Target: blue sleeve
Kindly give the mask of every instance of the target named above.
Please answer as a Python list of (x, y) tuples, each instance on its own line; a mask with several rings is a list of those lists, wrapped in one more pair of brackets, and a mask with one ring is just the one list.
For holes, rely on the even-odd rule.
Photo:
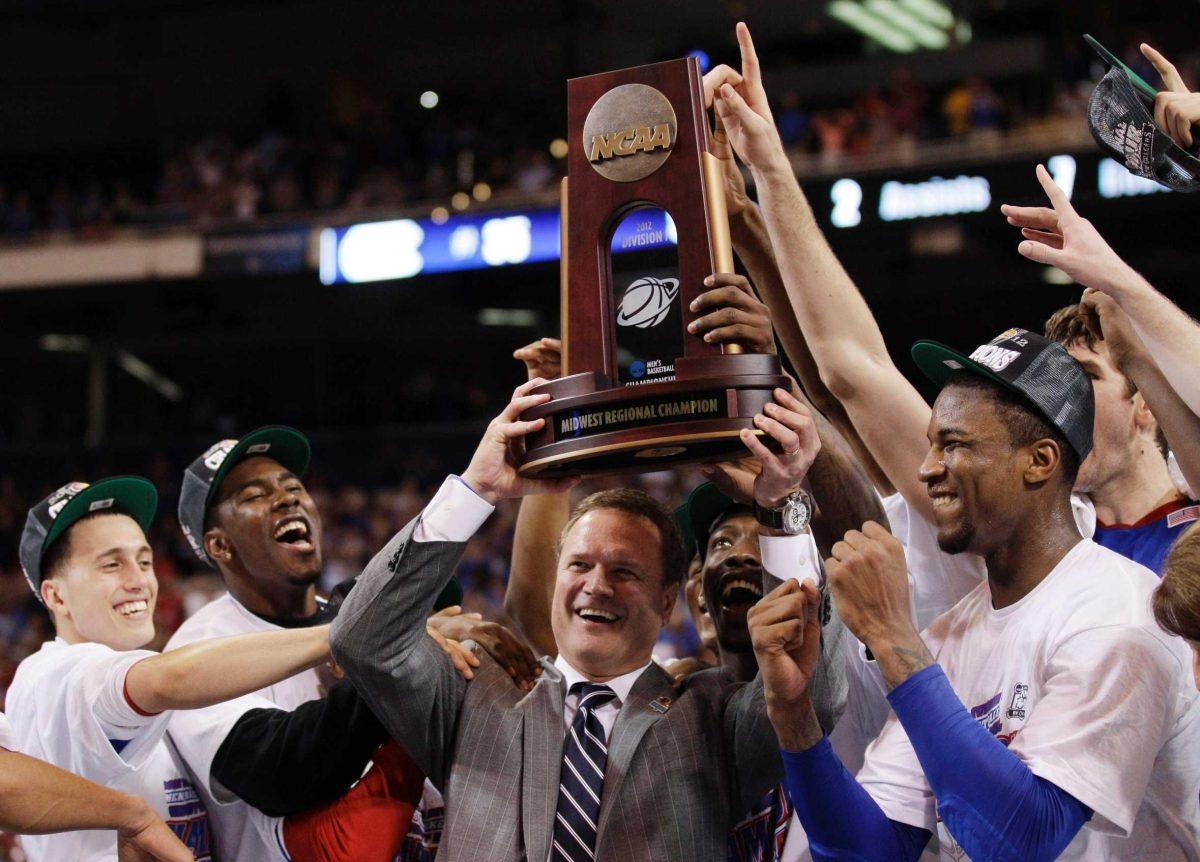
[(874, 800), (849, 773), (833, 751), (826, 736), (816, 745), (804, 752), (781, 751), (785, 768), (785, 788), (808, 838), (814, 862), (841, 860), (848, 862), (916, 862), (930, 835), (927, 830), (889, 820)]
[(973, 719), (955, 694), (941, 666), (935, 665), (919, 671), (891, 692), (888, 699), (908, 736), (937, 801), (939, 815), (951, 834), (974, 862), (1017, 859), (1039, 862), (1056, 859), (1091, 816), (1091, 810), (1057, 786), (1037, 776), (1009, 749)]

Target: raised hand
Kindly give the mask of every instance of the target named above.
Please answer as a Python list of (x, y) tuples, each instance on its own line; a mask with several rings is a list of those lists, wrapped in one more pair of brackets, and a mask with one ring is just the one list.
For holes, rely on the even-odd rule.
[(1189, 91), (1175, 67), (1159, 52), (1144, 42), (1140, 47), (1143, 55), (1151, 62), (1162, 77), (1165, 89), (1159, 92), (1155, 100), (1154, 113), (1155, 123), (1180, 146), (1190, 148), (1193, 143), (1192, 125), (1200, 122), (1200, 94)]
[(788, 496), (799, 489), (820, 448), (820, 441), (809, 409), (783, 388), (776, 388), (773, 393), (775, 401), (767, 404), (763, 412), (754, 417), (755, 426), (779, 443), (783, 451), (779, 454), (773, 453), (750, 429), (742, 429), (740, 438), (761, 465), (761, 473), (753, 480), (753, 500), (765, 508), (779, 508)]
[(510, 403), (489, 425), (469, 465), (462, 475), (462, 479), (475, 493), (493, 505), (501, 500), (541, 493), (559, 493), (567, 491), (577, 483), (577, 479), (540, 480), (522, 477), (518, 471), (519, 457), (523, 449), (525, 435), (541, 429), (545, 422), (544, 418), (527, 421), (518, 419), (522, 412), (547, 402), (551, 397), (549, 393), (531, 394), (533, 390), (547, 381), (539, 377), (528, 381), (515, 389)]
[(523, 362), (529, 379), (539, 378), (550, 380), (562, 375), (562, 343), (560, 339), (543, 337), (514, 351), (513, 358)]
[(747, 612), (747, 623), (763, 683), (768, 712), (782, 746), (792, 750), (805, 750), (820, 739), (821, 734), (808, 694), (820, 655), (821, 628), (819, 614), (821, 595), (811, 581), (799, 582), (790, 578), (774, 589)]
[(708, 312), (688, 325), (688, 331), (710, 343), (738, 342), (750, 353), (776, 353), (773, 327), (768, 309), (755, 295), (747, 279), (740, 275), (719, 273), (708, 276), (703, 283), (709, 288), (692, 302), (689, 309), (694, 312)]
[(1137, 334), (1128, 316), (1112, 297), (1087, 287), (1083, 293), (1079, 304), (1084, 323), (1096, 338), (1104, 341), (1108, 348), (1110, 357), (1117, 368), (1123, 370), (1130, 359), (1137, 355), (1148, 355), (1145, 344)]
[(1018, 246), (1019, 253), (1028, 259), (1059, 268), (1080, 284), (1106, 293), (1114, 283), (1137, 275), (1109, 245), (1090, 222), (1078, 214), (1065, 194), (1042, 165), (1037, 165), (1036, 174), (1050, 202), (1051, 208), (1002, 205), (1001, 210), (1011, 225), (1020, 228), (1024, 239)]
[[(730, 219), (738, 216), (753, 205), (746, 188), (745, 179), (738, 165), (721, 117), (717, 113), (712, 138), (712, 154), (721, 162), (727, 212)], [(711, 104), (711, 95), (708, 100)]]
[(736, 31), (741, 55), (742, 72), (738, 73), (725, 67), (717, 67), (706, 76), (705, 88), (706, 96), (711, 92), (713, 105), (734, 150), (752, 169), (765, 167), (774, 159), (783, 155), (783, 148), (777, 132), (762, 83), (759, 63), (748, 27), (739, 21)]
[(474, 677), (473, 668), (479, 666), (480, 660), (470, 649), (461, 643), (467, 638), (470, 625), (483, 619), (480, 614), (462, 614), (462, 609), (458, 605), (443, 609), (427, 619), (427, 633), (442, 649), (462, 677), (469, 681)]

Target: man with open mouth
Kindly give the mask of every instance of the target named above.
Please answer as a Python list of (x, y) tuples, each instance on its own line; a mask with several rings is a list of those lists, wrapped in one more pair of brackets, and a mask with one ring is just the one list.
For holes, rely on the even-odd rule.
[[(151, 549), (146, 536), (157, 506), (157, 490), (145, 479), (123, 475), (90, 484), (76, 481), (63, 486), (31, 509), (20, 542), (20, 560), (30, 586), (51, 615), (57, 636), (21, 663), (6, 697), (7, 712), (19, 750), (113, 789), (142, 797), (179, 837), (197, 862), (214, 859), (208, 813), (166, 732), (172, 715), (236, 698), (328, 661), (327, 626), (295, 631), (262, 632), (195, 644), (161, 654), (142, 649), (155, 635), (153, 615), (158, 592)], [(90, 830), (26, 838), (25, 847), (32, 862), (116, 862), (119, 854), (116, 832)]]
[[(351, 799), (351, 788), (390, 737), (349, 681), (313, 670), (285, 679), (249, 697), (175, 718), (169, 732), (199, 782), (213, 821), (222, 860), (286, 860), (309, 835), (296, 835), (285, 817)], [(234, 440), (219, 441), (199, 456), (185, 471), (179, 506), (179, 524), (199, 559), (218, 570), (229, 591), (190, 617), (173, 636), (168, 647), (238, 632), (286, 630), (320, 625), (332, 619), (337, 609), (316, 594), (316, 583), (322, 571), (322, 521), (304, 482), (312, 450), (304, 434), (285, 426), (265, 426)], [(384, 753), (402, 766), (414, 807), (424, 796), (425, 826), (436, 825), (440, 800), (425, 787), (419, 770), (392, 745)], [(506, 655), (511, 666), (522, 664), (516, 640), (492, 626), (472, 637)], [(473, 655), (442, 639), (460, 672), (469, 677)], [(351, 849), (363, 841), (378, 849), (388, 842), (379, 831), (346, 836)], [(463, 594), (454, 580), (438, 599), (437, 608), (459, 605)], [(444, 617), (457, 625), (456, 639), (480, 628), (474, 619)], [(393, 823), (379, 825), (390, 834), (398, 827)], [(341, 816), (331, 811), (331, 826)], [(343, 833), (351, 821), (343, 817)]]

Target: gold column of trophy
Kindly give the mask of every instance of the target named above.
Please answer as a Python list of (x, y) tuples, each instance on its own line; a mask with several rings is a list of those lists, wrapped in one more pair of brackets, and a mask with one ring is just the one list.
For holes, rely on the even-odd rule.
[[(547, 418), (543, 429), (527, 437), (522, 473), (547, 477), (655, 470), (671, 464), (736, 457), (746, 453), (738, 434), (744, 427), (760, 434), (751, 420), (771, 400), (773, 388), (789, 386), (776, 356), (742, 353), (738, 345), (715, 346), (685, 331), (696, 315), (688, 309), (709, 274), (734, 272), (720, 163), (712, 154), (698, 62), (688, 58), (573, 79), (568, 82), (568, 178), (563, 180), (561, 277), (562, 289), (563, 376), (538, 389), (552, 394), (552, 401), (524, 413), (522, 419)], [(611, 246), (614, 232), (626, 217), (647, 206), (668, 212), (678, 238), (678, 272), (670, 273), (614, 273)]]

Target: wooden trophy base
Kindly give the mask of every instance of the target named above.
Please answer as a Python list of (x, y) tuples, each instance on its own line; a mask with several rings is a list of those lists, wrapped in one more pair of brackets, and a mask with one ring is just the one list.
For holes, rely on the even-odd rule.
[(571, 375), (541, 385), (535, 392), (552, 394), (552, 401), (521, 414), (522, 421), (546, 417), (544, 428), (527, 436), (521, 474), (547, 478), (652, 471), (683, 463), (722, 460), (745, 456), (748, 450), (738, 437), (743, 428), (762, 436), (752, 420), (773, 398), (773, 389), (791, 387), (776, 356), (765, 354), (731, 354), (677, 359), (675, 381), (635, 386), (620, 386), (595, 371)]

